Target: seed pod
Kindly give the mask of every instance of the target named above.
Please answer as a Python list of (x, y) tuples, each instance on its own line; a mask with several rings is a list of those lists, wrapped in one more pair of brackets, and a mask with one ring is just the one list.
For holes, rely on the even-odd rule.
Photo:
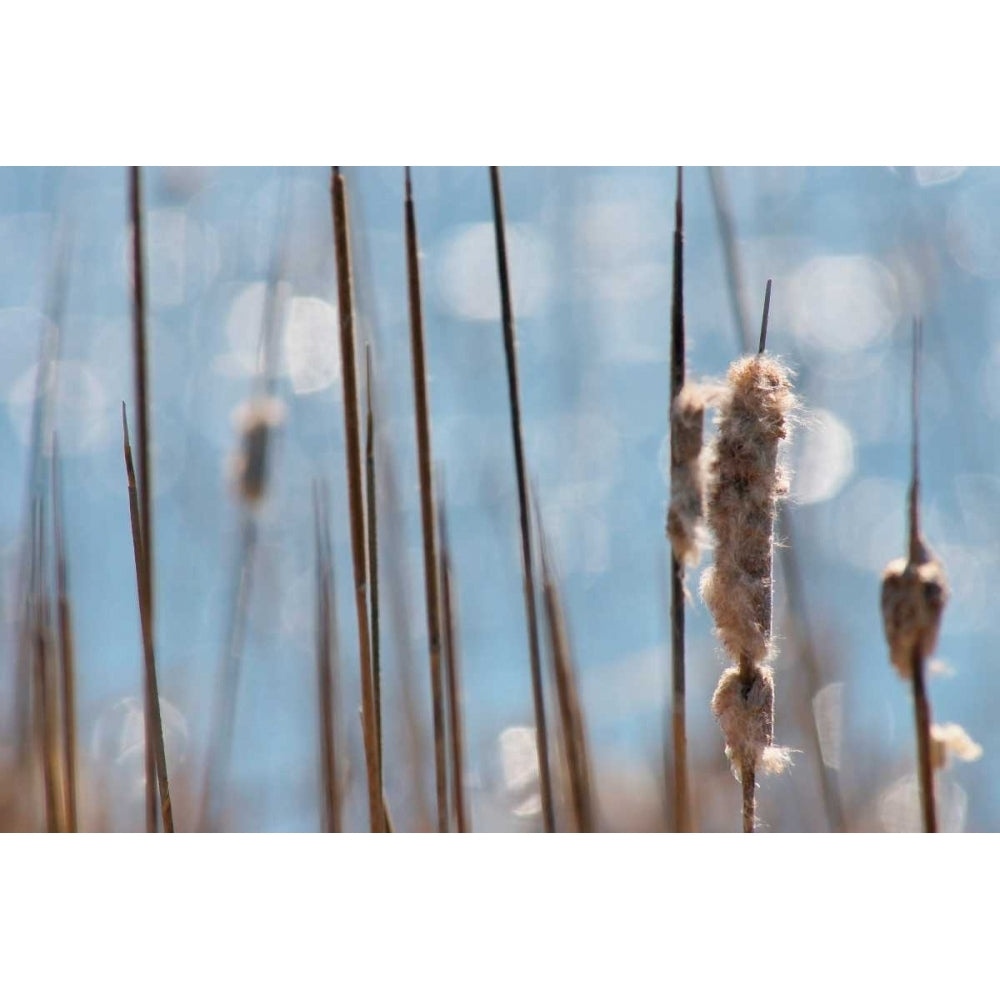
[(902, 558), (891, 561), (882, 575), (881, 606), (884, 629), (890, 652), (890, 660), (902, 678), (911, 678), (914, 652), (918, 650), (921, 657), (926, 658), (933, 654), (937, 644), (942, 614), (948, 598), (948, 584), (942, 566), (925, 545), (920, 543), (920, 560), (915, 562)]
[(262, 396), (253, 399), (239, 407), (235, 415), (235, 422), (240, 433), (239, 451), (233, 458), (231, 464), (231, 474), (238, 494), (243, 501), (250, 504), (258, 504), (266, 492), (268, 469), (268, 453), (271, 434), (283, 423), (285, 412), (284, 404), (274, 396)]
[(780, 773), (789, 763), (789, 749), (773, 746), (774, 714), (774, 689), (773, 672), (769, 667), (754, 666), (752, 670), (752, 682), (747, 684), (738, 667), (731, 667), (724, 671), (713, 696), (711, 706), (726, 739), (726, 754), (732, 765), (734, 775), (739, 779), (745, 764), (751, 764), (756, 772)]

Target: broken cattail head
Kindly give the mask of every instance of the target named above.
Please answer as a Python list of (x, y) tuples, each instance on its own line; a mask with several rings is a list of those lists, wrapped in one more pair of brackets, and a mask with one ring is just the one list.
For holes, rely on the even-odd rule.
[(925, 546), (921, 546), (922, 558), (920, 562), (911, 562), (902, 558), (892, 561), (883, 573), (881, 599), (883, 623), (892, 663), (904, 680), (911, 677), (914, 652), (919, 651), (920, 656), (926, 658), (933, 654), (936, 647), (942, 614), (948, 598), (948, 584), (942, 566)]
[(946, 724), (932, 724), (930, 728), (931, 736), (931, 754), (932, 766), (936, 769), (944, 769), (953, 756), (964, 762), (974, 762), (982, 756), (983, 748), (971, 738), (961, 725), (953, 723)]
[(723, 674), (713, 696), (711, 706), (725, 737), (727, 757), (731, 762), (734, 775), (740, 780), (745, 765), (750, 765), (755, 772), (781, 773), (789, 763), (790, 750), (773, 745), (774, 717), (774, 683), (772, 670), (767, 667), (753, 667), (751, 683), (744, 680), (739, 667), (729, 667)]
[(231, 474), (237, 493), (245, 503), (258, 504), (266, 493), (268, 469), (268, 451), (271, 437), (284, 421), (285, 411), (284, 404), (274, 396), (259, 396), (237, 408), (234, 421), (240, 434), (239, 450), (231, 462)]

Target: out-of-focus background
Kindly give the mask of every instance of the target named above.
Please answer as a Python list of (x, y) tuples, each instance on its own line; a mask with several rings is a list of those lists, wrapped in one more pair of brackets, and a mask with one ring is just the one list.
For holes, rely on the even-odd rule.
[[(879, 611), (879, 572), (904, 550), (909, 436), (910, 324), (924, 317), (922, 453), (924, 529), (953, 586), (929, 687), (935, 721), (961, 723), (985, 750), (978, 762), (952, 764), (937, 776), (942, 829), (998, 830), (999, 682), (992, 659), (1000, 626), (990, 598), (1000, 569), (1000, 487), (993, 431), (1000, 414), (1000, 354), (993, 333), (1000, 301), (1000, 176), (988, 169), (956, 167), (686, 169), (686, 304), (689, 374), (718, 380), (741, 349), (740, 321), (757, 326), (766, 277), (774, 280), (767, 347), (793, 365), (803, 410), (788, 454), (793, 496), (781, 526), (791, 556), (777, 562), (776, 742), (799, 749), (789, 775), (761, 779), (757, 811), (764, 830), (829, 830), (832, 806), (849, 830), (902, 830), (919, 828), (911, 696), (888, 664)], [(230, 830), (315, 830), (321, 825), (313, 622), (312, 480), (330, 483), (338, 595), (341, 707), (348, 828), (366, 827), (331, 223), (327, 168), (148, 168), (146, 172), (158, 660), (177, 828), (194, 826), (212, 704), (225, 643), (241, 515), (227, 469), (238, 438), (233, 415), (251, 392), (267, 284), (278, 245), (286, 245), (279, 390), (288, 410), (264, 507), (223, 823)], [(590, 740), (601, 829), (670, 829), (669, 660), (667, 607), (668, 367), (674, 168), (505, 168), (504, 177), (528, 465), (559, 570)], [(73, 235), (56, 422), (61, 451), (77, 647), (81, 824), (86, 830), (143, 828), (142, 659), (119, 419), (121, 400), (133, 401), (125, 169), (0, 169), (0, 546), (4, 634), (0, 662), (2, 798), (22, 826), (41, 826), (40, 789), (14, 770), (18, 585), (25, 512), (28, 437), (58, 224)], [(488, 174), (485, 168), (415, 167), (413, 181), (421, 243), (433, 443), (448, 503), (456, 580), (471, 817), (475, 830), (533, 830), (539, 820), (518, 524)], [(373, 343), (378, 425), (387, 795), (397, 828), (422, 828), (433, 791), (429, 691), (402, 218), (402, 168), (345, 167), (352, 214), (360, 337)], [(688, 713), (694, 811), (699, 830), (738, 830), (740, 794), (708, 703), (724, 661), (697, 593), (698, 568), (689, 578)], [(726, 263), (719, 213), (729, 218), (740, 298)], [(416, 758), (404, 708), (408, 697), (421, 721)]]

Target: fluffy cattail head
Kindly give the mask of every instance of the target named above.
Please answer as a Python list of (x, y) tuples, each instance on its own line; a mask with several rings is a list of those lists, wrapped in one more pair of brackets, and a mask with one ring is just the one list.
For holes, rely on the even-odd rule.
[(256, 504), (263, 498), (267, 484), (269, 443), (273, 432), (283, 424), (285, 412), (284, 404), (274, 396), (260, 396), (249, 401), (238, 408), (234, 420), (240, 435), (239, 449), (231, 463), (231, 475), (236, 489), (241, 499), (249, 504)]
[(906, 679), (912, 676), (913, 657), (916, 651), (923, 658), (929, 657), (936, 647), (942, 614), (948, 598), (948, 587), (943, 568), (925, 546), (921, 545), (922, 561), (913, 562), (902, 558), (892, 561), (883, 573), (881, 595), (881, 606), (884, 628), (892, 663), (902, 678)]
[(714, 567), (707, 570), (702, 579), (702, 596), (712, 612), (721, 641), (734, 661), (746, 657), (756, 664), (768, 656), (771, 624), (771, 578), (774, 522), (777, 500), (788, 493), (786, 474), (778, 462), (778, 446), (790, 433), (790, 416), (794, 406), (789, 369), (767, 354), (737, 360), (728, 372), (728, 392), (720, 407), (717, 437), (710, 462), (706, 517), (716, 540)]
[(699, 386), (688, 383), (683, 386), (674, 402), (671, 417), (671, 475), (670, 482), (671, 496), (667, 520), (667, 533), (675, 556), (679, 562), (694, 566), (700, 553), (704, 499), (704, 480), (702, 452), (705, 407), (708, 401), (708, 392)]
[(749, 678), (745, 678), (739, 667), (731, 667), (723, 673), (712, 699), (712, 710), (720, 725), (726, 741), (726, 754), (732, 765), (734, 775), (741, 780), (744, 765), (750, 764), (755, 772), (764, 771), (778, 773), (788, 765), (789, 750), (773, 746), (774, 716), (774, 690), (773, 673), (769, 667), (753, 667)]

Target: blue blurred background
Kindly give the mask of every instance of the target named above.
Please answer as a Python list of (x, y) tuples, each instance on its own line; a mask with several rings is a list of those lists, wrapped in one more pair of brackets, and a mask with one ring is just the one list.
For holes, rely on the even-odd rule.
[[(765, 830), (828, 830), (821, 775), (851, 830), (916, 829), (919, 824), (911, 696), (888, 664), (878, 606), (879, 572), (905, 549), (911, 317), (924, 316), (922, 430), (924, 528), (953, 585), (930, 686), (935, 721), (961, 723), (985, 750), (977, 763), (955, 763), (937, 775), (943, 829), (1000, 829), (995, 782), (999, 741), (989, 715), (1000, 699), (993, 657), (999, 626), (989, 595), (1000, 570), (1000, 487), (993, 434), (1000, 411), (1000, 355), (993, 334), (1000, 298), (1000, 175), (990, 169), (954, 167), (722, 168), (713, 177), (730, 208), (743, 296), (734, 309), (708, 170), (685, 170), (686, 308), (690, 376), (719, 379), (741, 348), (738, 309), (756, 326), (766, 278), (774, 278), (768, 347), (793, 365), (803, 410), (789, 450), (793, 495), (784, 523), (799, 581), (776, 575), (777, 741), (800, 750), (789, 775), (762, 779), (758, 810)], [(226, 638), (241, 511), (227, 471), (238, 438), (232, 416), (251, 393), (265, 292), (277, 240), (287, 239), (279, 391), (287, 407), (261, 530), (224, 825), (239, 830), (316, 830), (320, 821), (313, 625), (312, 480), (330, 482), (338, 594), (341, 703), (348, 827), (365, 829), (366, 812), (346, 490), (341, 389), (327, 168), (189, 168), (145, 170), (156, 540), (157, 650), (177, 827), (194, 826), (213, 696)], [(504, 169), (528, 465), (559, 569), (590, 736), (602, 829), (669, 829), (667, 554), (663, 523), (668, 486), (668, 364), (674, 168), (558, 168)], [(40, 825), (37, 779), (28, 791), (13, 764), (18, 569), (26, 487), (26, 449), (57, 221), (74, 234), (56, 421), (62, 459), (77, 643), (81, 821), (85, 829), (143, 828), (141, 649), (119, 420), (121, 400), (133, 403), (125, 168), (0, 169), (0, 465), (7, 488), (0, 496), (4, 629), (2, 664), (4, 803), (18, 803), (20, 826)], [(442, 468), (454, 550), (472, 825), (479, 830), (532, 830), (539, 824), (518, 525), (487, 169), (417, 166), (413, 178), (421, 245), (434, 455)], [(432, 789), (429, 692), (402, 218), (402, 168), (345, 167), (352, 213), (360, 338), (373, 344), (379, 461), (387, 795), (398, 828), (423, 828)], [(702, 830), (737, 830), (740, 795), (707, 703), (724, 663), (691, 573), (688, 630), (688, 711), (696, 820)]]

